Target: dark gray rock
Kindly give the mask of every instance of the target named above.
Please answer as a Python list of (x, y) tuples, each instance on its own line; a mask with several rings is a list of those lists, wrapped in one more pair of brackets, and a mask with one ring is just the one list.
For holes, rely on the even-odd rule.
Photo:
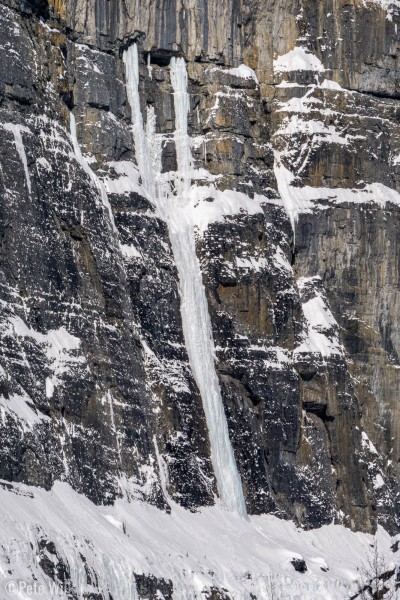
[(291, 563), (296, 571), (301, 573), (305, 573), (308, 570), (306, 562), (302, 559), (293, 559), (291, 562)]
[(157, 578), (151, 575), (139, 574), (134, 574), (138, 594), (140, 600), (157, 600), (160, 596), (167, 600), (173, 600), (173, 585), (171, 581), (167, 581), (163, 579)]
[[(385, 202), (390, 190), (400, 190), (399, 67), (398, 9), (352, 0), (335, 12), (327, 2), (200, 2), (184, 8), (181, 3), (94, 0), (0, 1), (0, 394), (0, 479), (50, 489), (60, 478), (97, 504), (113, 503), (117, 497), (138, 498), (169, 511), (171, 499), (192, 511), (213, 504), (216, 490), (202, 401), (191, 371), (182, 328), (179, 281), (166, 225), (140, 186), (122, 53), (133, 41), (139, 43), (140, 103), (146, 126), (147, 109), (154, 109), (156, 134), (162, 137), (162, 173), (177, 171), (174, 100), (169, 65), (172, 56), (186, 57), (190, 103), (188, 122), (195, 169), (205, 169), (218, 189), (244, 193), (261, 209), (253, 214), (239, 212), (213, 222), (195, 237), (212, 324), (218, 374), (231, 439), (249, 514), (272, 513), (307, 528), (336, 521), (358, 530), (373, 532), (379, 522), (393, 535), (399, 528), (400, 437), (399, 432), (399, 208), (396, 202)], [(293, 177), (292, 195), (318, 188), (320, 196), (291, 219), (285, 210), (274, 171), (278, 154)], [(323, 64), (319, 70), (276, 71), (273, 61), (300, 45)], [(46, 537), (40, 550), (43, 570), (52, 578), (67, 577), (68, 567)], [(172, 583), (144, 575), (135, 578), (143, 598), (172, 594)], [(328, 326), (312, 326), (305, 307), (315, 299), (332, 318)], [(372, 198), (350, 202), (334, 197), (346, 190), (362, 190), (366, 184), (378, 184)], [(311, 345), (311, 335), (321, 334), (336, 352), (327, 353)], [(231, 69), (244, 62), (255, 70), (256, 78)], [(77, 141), (72, 140), (70, 110), (76, 119)], [(87, 576), (97, 586), (95, 573)]]

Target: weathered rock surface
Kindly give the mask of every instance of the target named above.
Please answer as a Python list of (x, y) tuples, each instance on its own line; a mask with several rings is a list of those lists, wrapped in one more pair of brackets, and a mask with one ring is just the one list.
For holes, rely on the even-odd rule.
[[(154, 110), (156, 134), (162, 137), (162, 172), (178, 171), (174, 98), (169, 65), (172, 57), (183, 57), (187, 64), (190, 105), (188, 127), (195, 170), (202, 173), (196, 185), (201, 212), (195, 239), (211, 318), (218, 376), (231, 439), (249, 514), (272, 513), (309, 529), (334, 521), (363, 532), (374, 532), (379, 522), (393, 535), (399, 528), (400, 394), (399, 272), (400, 140), (399, 5), (376, 1), (322, 2), (217, 2), (143, 2), (139, 0), (1, 0), (0, 5), (0, 292), (1, 364), (0, 479), (50, 489), (56, 480), (65, 481), (96, 504), (111, 504), (119, 497), (142, 499), (166, 511), (175, 502), (191, 510), (214, 504), (217, 490), (204, 408), (190, 365), (182, 326), (180, 284), (167, 225), (144, 188), (132, 133), (123, 51), (134, 42), (139, 46), (140, 104), (147, 128)], [(173, 583), (146, 576), (136, 581), (140, 598), (173, 597)], [(54, 579), (69, 571), (47, 538), (39, 548), (44, 571)]]

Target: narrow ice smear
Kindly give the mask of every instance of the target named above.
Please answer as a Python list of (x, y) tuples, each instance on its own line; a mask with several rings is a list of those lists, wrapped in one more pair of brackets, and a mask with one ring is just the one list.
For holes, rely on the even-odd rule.
[(71, 110), (70, 115), (70, 133), (73, 145), (75, 156), (79, 163), (90, 178), (94, 185), (98, 190), (100, 194), (103, 206), (108, 211), (112, 228), (116, 232), (116, 228), (112, 211), (111, 206), (108, 199), (108, 195), (104, 185), (91, 168), (87, 160), (82, 153), (77, 136), (76, 121), (74, 115)]
[(30, 195), (31, 193), (31, 181), (30, 177), (25, 149), (22, 138), (21, 132), (25, 131), (26, 132), (30, 133), (30, 130), (26, 127), (10, 123), (7, 123), (1, 126), (7, 130), (12, 132), (14, 136), (14, 140), (16, 149), (22, 163), (24, 170), (27, 187)]
[(146, 133), (140, 108), (138, 47), (132, 44), (124, 54), (124, 61), (126, 68), (127, 92), (132, 114), (132, 127), (138, 165), (144, 188), (149, 198), (156, 206), (159, 213), (167, 222), (175, 261), (180, 279), (181, 307), (184, 337), (193, 374), (201, 394), (209, 432), (213, 465), (222, 502), (228, 510), (246, 517), (246, 510), (241, 481), (229, 436), (228, 427), (214, 361), (214, 349), (210, 316), (199, 263), (196, 253), (193, 214), (191, 209), (190, 196), (193, 168), (190, 140), (187, 129), (187, 122), (190, 105), (187, 89), (187, 77), (186, 64), (182, 58), (172, 58), (170, 67), (176, 119), (174, 136), (176, 145), (178, 170), (168, 182), (161, 174), (161, 140), (155, 131), (155, 116), (152, 110), (148, 110)]
[(291, 185), (294, 180), (293, 174), (288, 171), (282, 162), (280, 153), (276, 151), (274, 153), (274, 172), (278, 187), (278, 191), (290, 220), (294, 234), (295, 234), (295, 228), (298, 218), (299, 213), (310, 211), (311, 209), (307, 202), (303, 202), (301, 197), (296, 194), (296, 189)]

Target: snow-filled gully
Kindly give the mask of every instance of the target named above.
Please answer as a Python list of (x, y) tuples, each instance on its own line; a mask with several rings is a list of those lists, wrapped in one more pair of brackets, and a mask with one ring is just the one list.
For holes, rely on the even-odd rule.
[(187, 129), (187, 119), (190, 106), (187, 84), (186, 64), (182, 58), (172, 58), (170, 66), (171, 81), (174, 92), (175, 120), (175, 139), (177, 155), (178, 171), (168, 175), (169, 179), (162, 175), (161, 162), (161, 136), (155, 133), (155, 117), (153, 108), (148, 108), (146, 132), (144, 127), (139, 94), (139, 66), (137, 45), (131, 45), (123, 56), (126, 69), (127, 93), (132, 113), (132, 131), (134, 138), (137, 161), (142, 180), (142, 184), (149, 198), (156, 206), (159, 214), (167, 223), (175, 262), (179, 273), (183, 331), (191, 368), (202, 398), (210, 440), (212, 460), (220, 496), (225, 508), (246, 517), (246, 510), (241, 481), (228, 432), (228, 427), (214, 361), (214, 348), (210, 316), (199, 263), (195, 247), (194, 224), (189, 204), (189, 199), (193, 170), (190, 140)]

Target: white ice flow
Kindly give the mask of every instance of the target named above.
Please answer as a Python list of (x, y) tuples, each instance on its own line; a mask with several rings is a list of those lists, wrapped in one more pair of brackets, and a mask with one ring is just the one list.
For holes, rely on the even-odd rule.
[(116, 228), (112, 211), (108, 198), (107, 192), (102, 182), (90, 167), (89, 163), (83, 154), (80, 147), (77, 135), (77, 130), (75, 117), (72, 111), (70, 113), (70, 133), (74, 151), (75, 157), (92, 182), (94, 186), (98, 191), (100, 195), (103, 206), (107, 211), (109, 216), (112, 229), (116, 232)]
[(126, 68), (127, 93), (132, 113), (132, 128), (136, 151), (136, 157), (144, 188), (149, 198), (156, 206), (160, 215), (167, 223), (176, 266), (179, 274), (183, 331), (191, 368), (202, 398), (210, 440), (212, 460), (220, 496), (225, 508), (246, 517), (246, 510), (242, 486), (231, 443), (214, 360), (215, 355), (210, 316), (199, 263), (195, 247), (194, 225), (190, 203), (190, 193), (193, 168), (190, 141), (187, 129), (187, 119), (190, 106), (188, 93), (186, 64), (182, 58), (171, 59), (171, 81), (174, 92), (175, 120), (175, 139), (177, 155), (178, 171), (169, 175), (169, 180), (162, 176), (161, 161), (161, 137), (155, 133), (155, 117), (153, 109), (148, 109), (146, 133), (140, 106), (139, 86), (138, 49), (132, 44), (124, 54), (124, 61)]
[(26, 154), (22, 137), (22, 132), (31, 133), (29, 129), (23, 126), (10, 123), (3, 124), (1, 127), (13, 133), (14, 137), (15, 146), (23, 166), (26, 180), (26, 184), (28, 189), (29, 194), (31, 194), (31, 183)]

